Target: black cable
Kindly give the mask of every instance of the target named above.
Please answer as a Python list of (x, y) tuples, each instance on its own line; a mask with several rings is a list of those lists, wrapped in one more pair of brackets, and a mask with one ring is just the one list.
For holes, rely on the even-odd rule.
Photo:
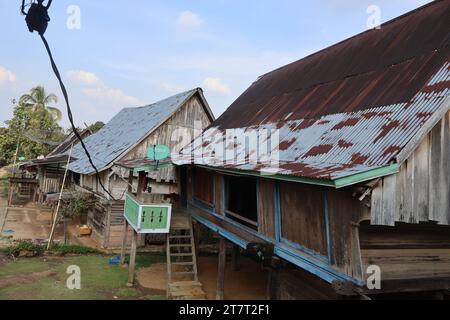
[(51, 50), (47, 41), (43, 34), (39, 34), (44, 44), (51, 62), (52, 68), (59, 82), (66, 104), (68, 116), (73, 131), (75, 135), (79, 141), (93, 169), (95, 170), (96, 174), (97, 181), (105, 192), (112, 200), (117, 201), (107, 189), (106, 189), (101, 181), (100, 174), (92, 159), (90, 154), (83, 140), (74, 124), (73, 117), (69, 102), (68, 94), (57, 67), (52, 54)]

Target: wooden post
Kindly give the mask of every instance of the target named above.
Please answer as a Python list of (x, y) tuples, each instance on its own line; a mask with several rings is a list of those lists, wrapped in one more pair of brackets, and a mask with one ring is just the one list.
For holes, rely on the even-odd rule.
[(47, 251), (51, 249), (54, 234), (57, 222), (58, 214), (61, 202), (65, 184), (68, 173), (68, 169), (70, 162), (72, 154), (74, 144), (72, 144), (69, 153), (66, 165), (65, 171), (61, 188), (55, 214), (51, 230), (48, 241), (47, 247)]
[(218, 268), (217, 283), (216, 296), (216, 300), (223, 300), (224, 298), (224, 284), (225, 276), (226, 258), (226, 254), (227, 240), (223, 237), (220, 238), (219, 253), (218, 257), (219, 259)]
[(124, 217), (124, 225), (122, 242), (121, 253), (120, 264), (123, 265), (125, 264), (126, 250), (127, 241), (128, 227), (128, 222)]
[(199, 249), (200, 231), (200, 226), (198, 223), (194, 223), (193, 225), (193, 229), (194, 243), (195, 253), (198, 258), (199, 255)]
[(133, 234), (131, 248), (129, 266), (129, 271), (127, 287), (133, 287), (134, 285), (135, 262), (137, 246), (137, 239), (138, 235), (136, 231), (133, 230)]
[(240, 249), (238, 245), (234, 244), (233, 246), (232, 257), (232, 267), (235, 272), (239, 270), (239, 265), (238, 261), (239, 259)]
[(132, 193), (133, 189), (133, 179), (134, 171), (132, 170), (129, 171), (128, 184), (128, 193)]

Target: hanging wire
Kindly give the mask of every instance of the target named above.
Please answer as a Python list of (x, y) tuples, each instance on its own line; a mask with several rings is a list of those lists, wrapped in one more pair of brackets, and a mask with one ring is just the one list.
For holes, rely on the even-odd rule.
[(117, 201), (110, 192), (106, 189), (101, 180), (99, 171), (95, 165), (87, 148), (85, 144), (74, 123), (73, 117), (70, 105), (67, 91), (55, 62), (49, 45), (44, 35), (40, 34), (42, 40), (46, 49), (51, 62), (51, 65), (54, 73), (57, 78), (63, 94), (66, 104), (68, 116), (73, 132), (79, 141), (92, 167), (96, 173), (96, 178), (101, 187), (104, 191), (112, 200)]

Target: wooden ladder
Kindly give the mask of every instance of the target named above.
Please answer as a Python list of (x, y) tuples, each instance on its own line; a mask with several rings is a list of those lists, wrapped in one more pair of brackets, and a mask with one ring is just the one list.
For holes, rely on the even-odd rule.
[(179, 300), (205, 299), (206, 296), (202, 289), (202, 285), (198, 280), (197, 261), (192, 223), (190, 216), (184, 215), (173, 215), (171, 223), (171, 228), (166, 242), (168, 287), (167, 292), (168, 297)]

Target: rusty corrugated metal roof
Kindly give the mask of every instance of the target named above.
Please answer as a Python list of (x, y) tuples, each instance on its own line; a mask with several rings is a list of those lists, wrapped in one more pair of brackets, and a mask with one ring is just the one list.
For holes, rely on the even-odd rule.
[[(217, 167), (257, 171), (269, 169), (271, 165), (239, 163), (225, 165), (216, 159), (213, 153), (223, 141), (221, 134), (227, 135), (227, 129), (240, 128), (242, 133), (267, 129), (279, 129), (279, 144), (272, 149), (279, 153), (279, 173), (289, 175), (333, 180), (364, 171), (388, 165), (420, 129), (442, 105), (450, 94), (450, 0), (432, 3), (383, 25), (380, 30), (368, 31), (301, 60), (276, 70), (263, 76), (238, 98), (222, 116), (193, 144), (196, 154), (204, 153), (204, 158), (195, 158), (194, 162)], [(247, 157), (259, 151), (234, 143), (236, 159)]]

